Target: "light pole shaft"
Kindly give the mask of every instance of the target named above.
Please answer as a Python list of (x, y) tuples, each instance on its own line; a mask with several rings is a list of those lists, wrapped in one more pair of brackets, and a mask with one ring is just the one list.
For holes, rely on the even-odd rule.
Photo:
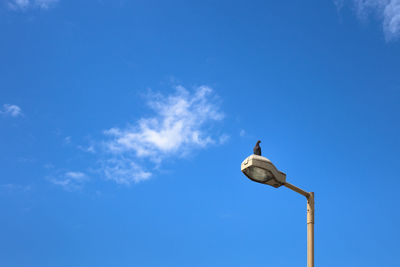
[(307, 267), (314, 267), (314, 217), (315, 209), (314, 192), (307, 192), (289, 183), (285, 183), (284, 186), (306, 197), (307, 199)]
[(310, 195), (307, 200), (307, 267), (314, 267), (314, 208), (315, 210), (314, 203), (314, 192), (311, 192)]

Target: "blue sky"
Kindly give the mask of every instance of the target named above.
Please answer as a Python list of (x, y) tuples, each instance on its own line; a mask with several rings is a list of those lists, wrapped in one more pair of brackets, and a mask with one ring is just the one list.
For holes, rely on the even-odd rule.
[(286, 174), (290, 182), (316, 194), (316, 266), (400, 266), (398, 251), (400, 216), (399, 212), (400, 120), (400, 0), (267, 1), (132, 1), (0, 0), (0, 267), (173, 266), (306, 266), (305, 199), (285, 188), (276, 189), (249, 181), (240, 171), (240, 162), (251, 153), (256, 140), (260, 139), (264, 155)]

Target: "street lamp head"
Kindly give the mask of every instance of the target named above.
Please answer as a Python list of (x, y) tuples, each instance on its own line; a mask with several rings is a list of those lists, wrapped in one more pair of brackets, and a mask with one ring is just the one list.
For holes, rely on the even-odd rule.
[(286, 174), (280, 171), (273, 165), (271, 161), (266, 158), (262, 156), (256, 155), (251, 155), (244, 160), (241, 165), (241, 171), (250, 179), (257, 182), (273, 186), (273, 187), (277, 188), (286, 183)]

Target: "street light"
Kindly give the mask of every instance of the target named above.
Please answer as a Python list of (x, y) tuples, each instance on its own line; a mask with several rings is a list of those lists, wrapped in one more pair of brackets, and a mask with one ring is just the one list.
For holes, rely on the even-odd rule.
[(284, 186), (306, 197), (307, 201), (307, 267), (314, 267), (314, 192), (307, 192), (287, 182), (286, 181), (286, 174), (280, 171), (274, 166), (270, 160), (262, 156), (256, 155), (251, 155), (244, 160), (241, 165), (241, 170), (247, 177), (253, 181), (264, 184), (270, 185), (277, 188), (283, 185)]

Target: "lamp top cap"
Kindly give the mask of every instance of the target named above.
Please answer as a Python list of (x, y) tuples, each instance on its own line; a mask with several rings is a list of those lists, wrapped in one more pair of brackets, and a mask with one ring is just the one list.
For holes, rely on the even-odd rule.
[(249, 156), (242, 162), (245, 163), (243, 162), (248, 161), (254, 159), (255, 159), (259, 161), (263, 161), (265, 162), (272, 163), (269, 159), (263, 156), (253, 154)]

